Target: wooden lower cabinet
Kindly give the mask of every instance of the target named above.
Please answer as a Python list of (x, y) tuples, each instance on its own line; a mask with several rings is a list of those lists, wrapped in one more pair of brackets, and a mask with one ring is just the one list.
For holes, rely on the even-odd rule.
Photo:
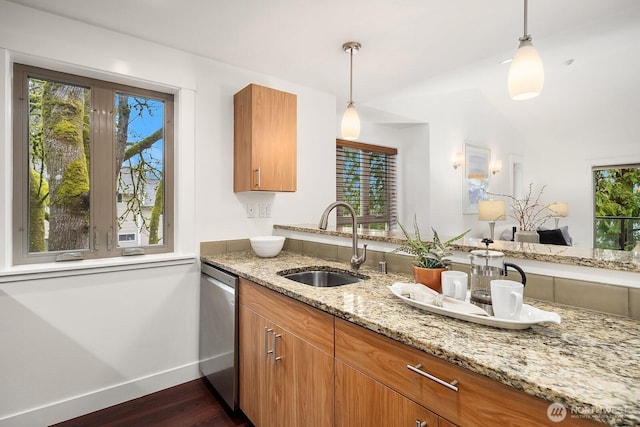
[(548, 402), (517, 390), (342, 319), (338, 319), (322, 311), (241, 278), (239, 289), (239, 349), (240, 407), (256, 427), (292, 427), (305, 426), (332, 427), (373, 426), (396, 427), (413, 426), (445, 427), (503, 426), (508, 427), (578, 425), (603, 425), (587, 419), (567, 418), (562, 422), (553, 424), (547, 416)]
[(603, 425), (591, 420), (568, 418), (559, 423), (552, 422), (546, 414), (550, 403), (448, 362), (369, 330), (340, 319), (335, 320), (335, 354), (337, 366), (345, 364), (412, 401), (438, 415), (441, 426), (450, 426), (452, 422), (462, 427), (473, 426), (528, 427), (574, 425)]
[[(307, 340), (290, 330), (314, 321), (315, 312), (309, 316), (305, 305), (241, 279), (239, 317), (239, 348), (240, 408), (256, 427), (285, 427), (308, 426), (329, 427), (334, 425), (334, 355), (323, 350), (312, 343), (314, 336)], [(321, 317), (320, 323), (328, 321), (323, 327), (330, 325), (330, 330), (326, 331), (333, 338), (333, 317)], [(291, 318), (291, 329), (281, 317)], [(286, 310), (282, 308), (281, 304), (285, 304)]]
[(437, 415), (369, 377), (343, 363), (336, 361), (336, 427), (367, 427), (374, 426), (397, 427), (438, 427), (439, 420)]

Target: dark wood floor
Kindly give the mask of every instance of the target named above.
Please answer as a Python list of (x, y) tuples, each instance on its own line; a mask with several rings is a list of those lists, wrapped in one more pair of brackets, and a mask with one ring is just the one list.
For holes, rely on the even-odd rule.
[(222, 400), (205, 380), (201, 378), (161, 391), (111, 407), (54, 425), (57, 427), (110, 427), (157, 426), (176, 427), (199, 426), (226, 427), (240, 426), (253, 427), (242, 414), (230, 414), (223, 405)]

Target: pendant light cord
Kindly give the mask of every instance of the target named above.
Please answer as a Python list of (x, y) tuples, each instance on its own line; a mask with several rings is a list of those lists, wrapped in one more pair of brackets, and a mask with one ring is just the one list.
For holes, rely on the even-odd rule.
[(530, 38), (528, 34), (527, 21), (528, 23), (528, 0), (524, 0), (524, 34), (521, 40), (526, 40)]
[(353, 47), (351, 47), (350, 50), (350, 86), (349, 84), (350, 90), (349, 101), (349, 105), (353, 105), (352, 96), (352, 89), (353, 83), (352, 85), (353, 75)]

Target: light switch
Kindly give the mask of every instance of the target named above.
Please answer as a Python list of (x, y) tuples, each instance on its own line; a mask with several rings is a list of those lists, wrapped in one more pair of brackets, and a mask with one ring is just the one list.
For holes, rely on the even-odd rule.
[(271, 203), (267, 202), (265, 202), (259, 204), (259, 217), (262, 218), (270, 218), (271, 216)]

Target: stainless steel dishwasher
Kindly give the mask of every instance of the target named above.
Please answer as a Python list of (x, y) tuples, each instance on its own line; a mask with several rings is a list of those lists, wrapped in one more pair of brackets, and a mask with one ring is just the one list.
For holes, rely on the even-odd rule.
[(236, 288), (238, 283), (238, 277), (202, 261), (201, 269), (200, 298), (199, 366), (201, 372), (207, 379), (233, 412), (238, 409), (238, 343), (236, 326), (238, 321)]

